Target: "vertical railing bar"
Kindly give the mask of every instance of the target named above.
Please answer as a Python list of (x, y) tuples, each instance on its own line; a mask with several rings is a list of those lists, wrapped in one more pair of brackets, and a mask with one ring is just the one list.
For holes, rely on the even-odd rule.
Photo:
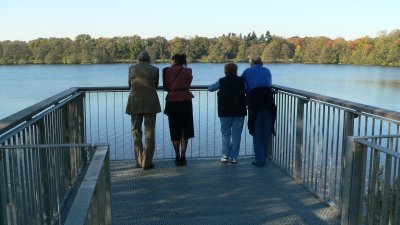
[[(333, 172), (333, 168), (334, 150), (333, 150), (335, 123), (335, 108), (333, 107), (329, 107), (329, 113), (332, 112), (331, 132), (331, 133), (329, 136), (327, 133), (327, 140), (329, 143), (329, 138), (330, 136), (331, 140), (328, 147), (326, 148), (330, 149), (329, 166), (329, 179), (330, 193), (329, 198), (331, 198), (333, 202), (335, 202), (335, 198), (334, 193), (336, 187), (334, 186), (333, 185), (334, 182), (333, 181), (334, 177)], [(331, 124), (329, 123), (331, 116), (330, 118), (330, 114), (328, 117), (328, 124)]]
[(289, 142), (290, 138), (289, 129), (289, 120), (290, 110), (289, 95), (286, 95), (285, 98), (285, 136), (285, 149), (284, 154), (285, 152), (284, 158), (284, 162), (283, 160), (285, 170), (288, 171), (289, 167), (289, 161), (288, 163), (289, 155)]
[[(43, 217), (44, 212), (45, 210), (42, 204), (42, 200), (38, 197), (41, 196), (42, 185), (42, 181), (43, 177), (41, 176), (41, 172), (40, 170), (41, 166), (40, 153), (38, 149), (37, 148), (33, 148), (35, 161), (34, 168), (34, 172), (36, 175), (36, 184), (37, 188), (35, 189), (36, 203), (38, 207), (38, 210), (37, 215), (39, 224), (44, 224)], [(40, 123), (36, 124), (35, 124), (34, 128), (35, 134), (36, 139), (35, 144), (40, 144), (40, 137), (41, 139), (40, 132)]]
[[(341, 113), (341, 109), (337, 109), (337, 121), (336, 128), (337, 126), (336, 133), (336, 146), (335, 153), (336, 151), (335, 158), (335, 176), (334, 183), (335, 189), (334, 196), (340, 195), (340, 191), (341, 187), (340, 185), (339, 188), (338, 192), (336, 192), (338, 183), (338, 178), (339, 180), (339, 186), (341, 183), (340, 179), (341, 179), (340, 173), (338, 177), (338, 174), (339, 166), (341, 163), (339, 164), (339, 160), (341, 157), (339, 158), (339, 154), (340, 146), (339, 148), (340, 130)], [(338, 204), (340, 207), (340, 197), (339, 200), (339, 204)], [(341, 154), (343, 153), (342, 151)]]
[[(165, 129), (165, 116), (162, 116), (162, 143), (163, 155), (164, 159), (166, 155), (165, 148), (165, 131), (164, 133)], [(165, 109), (165, 93), (166, 92), (162, 91), (162, 109)]]
[(315, 191), (316, 187), (314, 186), (314, 182), (316, 183), (314, 175), (315, 167), (314, 162), (316, 162), (315, 156), (316, 154), (316, 123), (317, 119), (316, 114), (317, 116), (317, 109), (316, 102), (314, 102), (314, 112), (313, 129), (312, 134), (313, 138), (312, 145), (312, 153), (311, 170), (311, 188), (314, 188)]
[(286, 166), (285, 162), (286, 158), (286, 153), (287, 147), (286, 149), (287, 133), (287, 128), (286, 124), (287, 120), (287, 100), (287, 95), (285, 94), (281, 97), (283, 97), (282, 102), (283, 100), (282, 107), (283, 105), (282, 116), (283, 121), (282, 122), (282, 133), (281, 137), (282, 141), (282, 148), (281, 152), (282, 152), (281, 156), (281, 160), (282, 168), (286, 169), (285, 166)]
[(124, 126), (125, 128), (124, 118), (123, 120), (124, 114), (124, 109), (123, 111), (124, 103), (124, 96), (122, 91), (121, 94), (121, 111), (122, 127), (122, 143), (123, 157), (124, 161), (126, 159), (125, 156), (125, 129)]
[(114, 126), (113, 124), (114, 134), (114, 158), (117, 159), (117, 141), (116, 124), (116, 100), (115, 93), (117, 92), (113, 92), (113, 105), (114, 103), (113, 112), (114, 112), (113, 114), (113, 118)]
[(92, 93), (88, 92), (88, 98), (87, 98), (89, 110), (89, 127), (90, 137), (89, 135), (90, 139), (90, 143), (93, 143), (93, 139), (92, 124), (92, 117), (91, 102), (91, 97)]
[(291, 105), (291, 129), (290, 150), (291, 148), (290, 155), (290, 170), (291, 174), (294, 174), (294, 165), (295, 143), (295, 132), (296, 128), (295, 119), (297, 118), (296, 115), (296, 111), (294, 103), (294, 97), (292, 96), (290, 97), (291, 101), (290, 103)]
[[(26, 195), (25, 203), (27, 206), (27, 220), (29, 224), (33, 224), (33, 219), (32, 221), (33, 215), (33, 207), (34, 207), (31, 201), (31, 187), (30, 185), (32, 184), (31, 177), (29, 174), (30, 168), (30, 159), (29, 155), (30, 149), (26, 149), (23, 151), (24, 155), (24, 173), (25, 179), (24, 179)], [(30, 141), (28, 137), (29, 136), (28, 131), (30, 127), (28, 127), (22, 130), (23, 138), (23, 144), (30, 144)]]
[[(317, 141), (316, 142), (315, 155), (316, 159), (315, 174), (315, 189), (316, 193), (319, 193), (319, 188), (321, 181), (318, 177), (318, 174), (322, 173), (320, 172), (318, 167), (319, 167), (320, 162), (322, 165), (322, 154), (323, 152), (320, 146), (320, 141), (321, 123), (321, 108), (322, 104), (318, 103), (317, 125), (317, 131), (316, 137)], [(319, 151), (321, 151), (321, 159), (319, 159)]]
[(280, 157), (281, 149), (280, 142), (281, 144), (281, 132), (280, 123), (282, 115), (281, 114), (281, 106), (282, 104), (280, 98), (281, 100), (281, 94), (279, 91), (276, 95), (276, 99), (277, 105), (276, 103), (277, 109), (276, 128), (276, 132), (277, 138), (275, 138), (276, 142), (276, 147), (275, 145), (276, 152), (275, 152), (273, 160), (276, 162), (278, 162)]
[[(18, 167), (19, 166), (13, 165), (17, 163), (17, 153), (16, 149), (12, 149), (14, 150), (11, 150), (11, 155), (9, 163), (10, 173), (10, 180), (12, 192), (12, 206), (13, 218), (14, 224), (21, 224), (20, 219), (22, 218), (19, 214), (20, 210), (18, 208), (18, 204), (19, 200), (18, 195), (19, 191), (18, 184), (18, 175), (18, 171), (16, 171)], [(15, 136), (11, 139), (11, 143), (16, 145), (16, 138)]]
[[(326, 133), (325, 152), (325, 162), (324, 187), (324, 199), (326, 199), (327, 192), (327, 188), (328, 170), (328, 158), (330, 158), (329, 155), (329, 130), (330, 110), (330, 106), (327, 106), (328, 116), (327, 114), (326, 127)], [(325, 104), (324, 106), (324, 113), (323, 111), (324, 118), (323, 120), (325, 124)], [(331, 188), (333, 187), (330, 187), (329, 193), (331, 192)], [(323, 133), (323, 138), (325, 135), (323, 131)], [(330, 178), (330, 175), (329, 176)]]
[(282, 166), (283, 168), (284, 164), (285, 148), (284, 143), (285, 145), (285, 122), (284, 124), (285, 119), (286, 107), (285, 108), (286, 100), (285, 102), (286, 95), (282, 93), (281, 100), (281, 113), (280, 111), (281, 119), (280, 128), (281, 132), (280, 139), (281, 139), (280, 146), (280, 160), (279, 162)]
[(309, 107), (311, 103), (305, 106), (305, 115), (304, 132), (304, 140), (303, 147), (304, 151), (303, 164), (303, 173), (304, 171), (303, 178), (303, 182), (307, 184), (308, 174), (307, 165), (308, 167), (308, 159), (307, 148), (308, 140), (307, 142), (308, 132), (309, 108)]
[(291, 160), (290, 162), (292, 151), (292, 145), (291, 141), (292, 137), (292, 115), (292, 103), (291, 98), (292, 98), (289, 94), (287, 97), (287, 150), (286, 167), (289, 174), (293, 174), (289, 172), (291, 172)]
[(291, 111), (291, 100), (290, 102), (291, 96), (287, 95), (286, 102), (287, 108), (286, 119), (287, 117), (286, 136), (286, 154), (285, 163), (285, 167), (288, 172), (290, 171), (290, 150), (291, 144), (290, 146), (291, 134), (291, 129), (290, 131), (291, 123), (291, 117), (290, 119)]
[[(24, 224), (28, 224), (29, 223), (28, 216), (28, 211), (26, 197), (26, 179), (24, 171), (24, 166), (25, 160), (24, 149), (22, 148), (18, 149), (19, 155), (18, 159), (19, 171), (20, 187), (21, 205), (21, 209), (23, 217), (21, 218), (24, 222)], [(17, 143), (19, 144), (17, 145), (24, 145), (24, 130), (20, 130), (17, 135), (18, 139)]]
[(109, 139), (108, 126), (108, 94), (106, 91), (105, 96), (105, 114), (106, 130), (106, 139), (107, 143), (109, 143)]
[[(316, 161), (320, 163), (318, 184), (318, 188), (317, 193), (322, 191), (323, 181), (323, 175), (322, 177), (323, 172), (323, 168), (324, 160), (323, 161), (324, 153), (324, 139), (325, 125), (324, 121), (325, 117), (325, 107), (324, 105), (320, 103), (319, 109), (318, 129), (318, 137), (317, 135), (318, 141), (318, 148), (320, 152), (321, 153), (316, 155), (320, 155), (320, 159)], [(325, 194), (321, 195), (325, 198)], [(321, 110), (322, 112), (322, 119), (321, 116)], [(321, 128), (321, 124), (322, 122), (322, 126)]]
[(99, 92), (96, 92), (97, 108), (97, 142), (100, 142), (100, 111), (99, 96)]
[[(208, 152), (208, 136), (209, 136), (208, 132), (209, 128), (208, 123), (208, 109), (209, 111), (208, 106), (209, 102), (208, 101), (208, 91), (206, 94), (206, 103), (207, 101), (206, 108), (206, 143), (205, 141), (206, 145), (206, 156), (209, 157)], [(240, 146), (240, 143), (239, 144)]]
[(388, 223), (388, 213), (390, 201), (389, 198), (389, 193), (391, 190), (390, 186), (391, 168), (392, 160), (392, 156), (388, 154), (386, 154), (384, 178), (382, 192), (382, 208), (381, 213), (382, 211), (380, 224), (383, 225)]
[[(217, 96), (218, 95), (214, 94), (214, 136), (213, 134), (214, 138), (214, 157), (216, 154), (216, 126), (217, 110)], [(246, 134), (245, 137), (245, 155), (247, 150), (246, 147), (247, 146), (246, 143), (247, 143), (246, 138)]]
[[(201, 101), (200, 103), (201, 99), (201, 93), (199, 89), (198, 93), (199, 97), (198, 98), (198, 115), (199, 113), (198, 119), (199, 123), (198, 125), (199, 129), (198, 134), (199, 138), (198, 149), (199, 149), (198, 156), (200, 156), (201, 148), (201, 113), (200, 109)], [(193, 156), (193, 152), (191, 155)]]
[[(400, 159), (398, 158), (397, 157), (398, 166), (397, 173), (396, 190), (396, 196), (395, 203), (396, 203), (393, 211), (394, 213), (394, 219), (392, 224), (399, 224), (400, 220)], [(398, 139), (400, 138), (396, 138), (396, 142), (398, 142)], [(397, 137), (399, 133), (399, 132), (397, 132)], [(397, 127), (399, 128), (399, 126)], [(397, 130), (399, 131), (399, 129)]]
[(307, 125), (308, 129), (307, 137), (308, 137), (307, 143), (308, 145), (307, 149), (308, 153), (307, 160), (307, 184), (310, 189), (311, 187), (311, 170), (310, 172), (311, 164), (312, 160), (311, 159), (312, 154), (311, 150), (312, 142), (311, 144), (312, 124), (312, 116), (313, 110), (312, 112), (313, 107), (313, 103), (311, 101), (308, 108), (309, 114), (308, 112), (308, 116), (309, 124)]
[[(37, 175), (36, 164), (37, 164), (39, 159), (35, 158), (35, 152), (34, 148), (30, 148), (30, 165), (31, 165), (29, 170), (32, 181), (31, 192), (33, 211), (33, 217), (39, 224), (42, 223), (39, 216), (40, 210), (37, 199), (36, 199), (38, 187), (38, 179)], [(38, 137), (37, 139), (36, 125), (33, 125), (29, 127), (30, 144), (34, 145), (35, 144), (37, 143)]]
[[(0, 219), (0, 223), (3, 225), (11, 225), (11, 216), (10, 203), (9, 190), (8, 179), (7, 164), (6, 153), (7, 149), (0, 149), (0, 201), (0, 212), (2, 217)], [(5, 143), (1, 143), (1, 146), (5, 146)]]

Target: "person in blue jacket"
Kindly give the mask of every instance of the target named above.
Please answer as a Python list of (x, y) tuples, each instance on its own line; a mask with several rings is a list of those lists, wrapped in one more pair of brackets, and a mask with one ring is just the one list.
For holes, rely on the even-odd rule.
[(236, 164), (240, 148), (241, 136), (244, 123), (244, 119), (247, 113), (246, 110), (245, 87), (243, 78), (237, 76), (237, 72), (238, 66), (234, 63), (227, 63), (224, 68), (225, 76), (221, 78), (213, 84), (208, 87), (209, 92), (219, 90), (217, 95), (218, 97), (218, 115), (220, 119), (222, 138), (222, 152), (221, 163), (227, 163), (230, 157), (232, 164)]
[(273, 129), (276, 117), (276, 107), (271, 88), (272, 84), (272, 78), (270, 70), (264, 66), (260, 57), (255, 57), (250, 60), (251, 67), (244, 70), (242, 77), (244, 78), (248, 109), (248, 125), (249, 133), (253, 136), (254, 156), (253, 165), (261, 167), (264, 166), (267, 156), (267, 150), (269, 146), (270, 137), (274, 130)]

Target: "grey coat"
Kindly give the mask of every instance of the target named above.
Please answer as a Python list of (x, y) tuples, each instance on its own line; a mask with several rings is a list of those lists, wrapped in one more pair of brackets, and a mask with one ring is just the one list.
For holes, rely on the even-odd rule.
[(155, 113), (161, 112), (161, 108), (159, 100), (156, 89), (159, 83), (159, 69), (148, 62), (139, 62), (138, 64), (132, 65), (129, 69), (129, 76), (128, 83), (130, 88), (130, 92), (127, 104), (126, 110), (126, 114), (130, 115), (134, 114), (138, 114)]

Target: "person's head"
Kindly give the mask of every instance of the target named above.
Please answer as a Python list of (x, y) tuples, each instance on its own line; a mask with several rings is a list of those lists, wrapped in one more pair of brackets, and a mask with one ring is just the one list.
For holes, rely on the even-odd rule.
[(145, 61), (146, 62), (150, 62), (150, 55), (147, 51), (143, 51), (139, 53), (137, 57), (138, 61), (141, 62)]
[(233, 76), (237, 76), (237, 74), (238, 66), (234, 63), (230, 63), (226, 64), (224, 69), (225, 75), (226, 77)]
[(263, 65), (261, 58), (262, 57), (256, 56), (254, 57), (252, 57), (250, 61), (250, 64), (253, 65)]
[(173, 64), (182, 66), (186, 66), (187, 65), (186, 56), (185, 54), (176, 54), (172, 56), (171, 59), (173, 62)]

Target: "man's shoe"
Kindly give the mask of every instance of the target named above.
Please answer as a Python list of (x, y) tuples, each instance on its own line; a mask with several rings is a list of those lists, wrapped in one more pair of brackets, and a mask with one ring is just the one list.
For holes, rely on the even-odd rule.
[(154, 164), (151, 164), (151, 165), (143, 167), (143, 170), (149, 170), (154, 168), (155, 167)]
[(220, 163), (226, 164), (228, 162), (228, 158), (222, 157), (220, 161), (222, 162)]

